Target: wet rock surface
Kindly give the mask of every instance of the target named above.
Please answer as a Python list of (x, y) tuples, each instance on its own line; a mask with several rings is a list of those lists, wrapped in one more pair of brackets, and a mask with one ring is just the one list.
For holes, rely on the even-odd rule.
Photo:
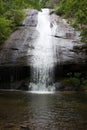
[(23, 22), (23, 25), (26, 26), (36, 27), (37, 25), (38, 20), (37, 22), (37, 17), (38, 11), (36, 10), (32, 10), (26, 13), (26, 18)]
[(29, 127), (30, 126), (22, 125), (20, 127), (21, 130), (30, 130)]
[(55, 91), (79, 91), (80, 88), (74, 86), (70, 84), (61, 82), (58, 82), (54, 84), (55, 88)]
[(35, 10), (33, 10), (29, 12), (26, 17), (25, 21), (23, 23), (24, 26), (20, 27), (19, 30), (15, 31), (9, 38), (1, 47), (0, 45), (0, 66), (11, 66), (9, 65), (13, 66), (17, 65), (21, 66), (22, 64), (23, 66), (25, 65), (29, 65), (30, 61), (31, 53), (28, 54), (28, 51), (32, 52), (30, 51), (35, 48), (32, 45), (33, 40), (35, 40), (37, 36), (36, 25), (37, 27), (37, 16), (38, 12)]
[[(29, 78), (31, 73), (30, 69), (32, 68), (32, 63), (33, 65), (34, 60), (38, 58), (36, 54), (36, 56), (34, 59), (32, 51), (36, 49), (35, 46), (36, 43), (40, 34), (39, 33), (37, 30), (38, 18), (38, 11), (34, 10), (31, 11), (26, 13), (26, 18), (23, 22), (23, 26), (20, 27), (19, 30), (15, 31), (4, 44), (0, 46), (0, 82), (8, 82), (6, 81), (11, 82), (11, 80), (15, 81), (23, 79), (27, 77)], [(54, 59), (53, 62), (55, 63), (49, 63), (51, 64), (55, 64), (54, 69), (54, 81), (56, 82), (58, 78), (63, 76), (67, 75), (67, 73), (72, 71), (75, 72), (81, 71), (81, 72), (86, 70), (85, 56), (84, 55), (81, 51), (78, 53), (72, 49), (75, 45), (79, 46), (83, 44), (78, 41), (80, 41), (80, 37), (79, 36), (80, 32), (76, 31), (71, 27), (67, 24), (66, 20), (52, 13), (50, 16), (49, 23), (50, 29), (52, 30), (52, 34), (47, 33), (48, 39), (49, 41), (49, 37), (50, 37), (53, 43), (53, 51), (55, 52), (53, 55)], [(14, 84), (12, 88), (23, 90), (28, 90), (28, 85), (26, 85), (26, 80), (19, 83), (18, 83), (17, 87), (13, 87), (17, 85)], [(59, 89), (65, 89), (64, 85), (63, 84), (61, 85), (60, 83), (59, 87), (56, 87), (57, 91)], [(38, 49), (38, 53), (41, 49), (45, 49), (43, 47), (39, 46)], [(49, 49), (51, 48), (47, 48), (48, 53), (50, 52)], [(3, 85), (1, 85), (1, 88), (4, 88)], [(44, 38), (44, 42), (46, 42), (45, 40)], [(6, 87), (9, 88), (11, 87)]]
[[(30, 66), (32, 63), (32, 52), (31, 54), (32, 49), (35, 49), (34, 46), (35, 41), (38, 37), (39, 36), (38, 32), (36, 28), (38, 21), (38, 11), (34, 10), (27, 12), (26, 17), (27, 18), (23, 21), (23, 25), (25, 26), (19, 28), (19, 30), (15, 31), (9, 38), (4, 45), (0, 46), (0, 66), (7, 66), (12, 65), (10, 66), (19, 65), (26, 65)], [(83, 54), (80, 51), (77, 55), (77, 53), (73, 51), (73, 46), (78, 44), (77, 43), (73, 41), (75, 41), (79, 42), (80, 38), (79, 37), (79, 32), (74, 31), (74, 29), (69, 26), (64, 19), (60, 18), (60, 17), (53, 14), (52, 13), (50, 20), (50, 27), (55, 31), (51, 37), (52, 37), (53, 42), (55, 42), (54, 48), (56, 52), (55, 62), (58, 64), (67, 64), (67, 62), (72, 62), (77, 63), (81, 61), (81, 63), (84, 62)], [(52, 28), (56, 28), (56, 30), (54, 29)], [(62, 43), (64, 44), (61, 44)]]
[(55, 91), (71, 91), (76, 89), (74, 88), (73, 87), (73, 86), (65, 84), (61, 82), (57, 82), (59, 83), (55, 83), (54, 87), (55, 85)]

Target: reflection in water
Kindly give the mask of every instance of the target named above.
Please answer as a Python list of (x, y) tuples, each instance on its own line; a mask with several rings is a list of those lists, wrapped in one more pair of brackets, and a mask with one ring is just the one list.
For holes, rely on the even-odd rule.
[(29, 130), (86, 130), (87, 128), (87, 94), (77, 93), (69, 93), (45, 94), (31, 94), (23, 92), (14, 92), (10, 91), (12, 92), (0, 92), (0, 130), (22, 130), (21, 127), (22, 126), (27, 126), (31, 129)]

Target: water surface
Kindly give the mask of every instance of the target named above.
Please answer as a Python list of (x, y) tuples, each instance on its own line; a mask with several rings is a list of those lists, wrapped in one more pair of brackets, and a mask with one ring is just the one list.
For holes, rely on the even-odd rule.
[(5, 91), (7, 92), (0, 91), (0, 130), (21, 130), (21, 126), (27, 126), (31, 129), (29, 130), (86, 130), (87, 128), (87, 94), (85, 93), (72, 93), (72, 92), (49, 94), (32, 94), (27, 92)]

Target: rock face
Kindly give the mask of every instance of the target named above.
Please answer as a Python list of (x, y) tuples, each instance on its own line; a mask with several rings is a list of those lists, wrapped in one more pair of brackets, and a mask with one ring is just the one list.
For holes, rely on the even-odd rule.
[(60, 83), (56, 83), (54, 84), (55, 88), (55, 91), (70, 91), (74, 90), (74, 87), (70, 85), (67, 85), (63, 83), (59, 82)]
[[(9, 84), (7, 88), (20, 89), (24, 90), (28, 90), (28, 86), (26, 83), (26, 78), (28, 77), (29, 80), (31, 72), (32, 64), (33, 60), (32, 59), (33, 55), (31, 51), (35, 49), (36, 40), (37, 40), (39, 36), (39, 32), (37, 31), (38, 17), (38, 11), (34, 10), (32, 10), (26, 13), (26, 18), (23, 22), (23, 26), (20, 27), (19, 30), (15, 31), (4, 44), (0, 46), (0, 88), (6, 88), (5, 86), (1, 85), (1, 82), (15, 82), (22, 80), (21, 82), (17, 83), (18, 84), (16, 88), (15, 85), (16, 87), (15, 83), (10, 87), (10, 85)], [(48, 37), (52, 38), (54, 51), (54, 65), (55, 63), (54, 70), (54, 81), (56, 82), (59, 77), (64, 76), (69, 72), (72, 71), (77, 71), (77, 73), (80, 69), (82, 63), (85, 67), (84, 68), (83, 66), (81, 71), (85, 70), (86, 65), (84, 63), (84, 55), (81, 53), (79, 53), (79, 54), (73, 51), (73, 46), (78, 44), (77, 43), (73, 41), (78, 41), (80, 40), (79, 36), (79, 32), (75, 32), (74, 29), (69, 26), (64, 19), (60, 18), (60, 17), (53, 14), (51, 16), (50, 14), (49, 25), (51, 30), (53, 30), (53, 34), (52, 35), (48, 34), (47, 33)], [(60, 87), (56, 86), (55, 85), (56, 90), (64, 88), (63, 85), (59, 84)], [(41, 49), (43, 48), (38, 48), (38, 50)], [(75, 66), (72, 68), (73, 64)], [(25, 78), (25, 82), (24, 80)]]
[(30, 130), (29, 126), (23, 125), (21, 125), (20, 128), (22, 130)]
[(32, 54), (30, 53), (34, 48), (32, 44), (33, 40), (37, 37), (37, 33), (36, 28), (38, 20), (37, 19), (38, 11), (34, 10), (33, 10), (26, 12), (26, 18), (23, 22), (23, 26), (21, 26), (18, 30), (13, 33), (12, 34), (4, 44), (0, 46), (0, 89), (11, 89), (24, 90), (28, 90), (28, 86), (26, 78), (28, 77), (29, 80), (30, 76), (30, 62), (31, 56)]
[(11, 89), (24, 90), (28, 90), (27, 77), (29, 80), (30, 76), (30, 67), (26, 66), (0, 66), (0, 89)]
[(15, 31), (9, 38), (6, 42), (6, 43), (1, 46), (0, 47), (0, 66), (13, 66), (17, 65), (21, 66), (21, 65), (25, 66), (30, 64), (27, 64), (31, 62), (29, 61), (31, 56), (31, 55), (32, 54), (28, 53), (28, 49), (30, 52), (33, 48), (32, 44), (33, 40), (37, 37), (37, 33), (36, 29), (37, 23), (38, 22), (37, 19), (38, 12), (35, 10), (33, 10), (29, 12), (28, 13), (26, 16), (26, 18), (23, 23), (24, 26), (20, 27), (19, 30)]
[[(26, 13), (26, 18), (23, 22), (23, 25), (25, 26), (20, 27), (19, 30), (15, 31), (9, 38), (4, 45), (0, 46), (0, 66), (13, 66), (17, 65), (21, 66), (30, 66), (31, 62), (32, 62), (31, 57), (32, 57), (32, 53), (31, 53), (34, 48), (34, 44), (39, 35), (37, 30), (36, 27), (38, 23), (38, 11), (34, 10), (31, 11)], [(73, 46), (78, 44), (73, 41), (79, 41), (79, 33), (74, 31), (73, 28), (72, 28), (67, 24), (65, 20), (53, 14), (50, 17), (50, 22), (49, 20), (50, 26), (50, 27), (53, 31), (52, 39), (54, 43), (54, 49), (56, 57), (53, 58), (56, 58), (55, 61), (56, 62), (59, 64), (65, 64), (74, 62), (74, 63), (78, 62), (77, 63), (81, 61), (81, 62), (84, 61), (83, 56), (81, 53), (78, 54), (73, 51)], [(48, 37), (49, 39), (49, 34)]]
[(55, 91), (78, 91), (79, 89), (79, 88), (69, 84), (61, 82), (57, 83), (54, 84), (55, 88)]
[(33, 10), (27, 13), (26, 14), (26, 18), (23, 22), (23, 25), (26, 26), (36, 27), (37, 25), (38, 20), (37, 22), (37, 17), (38, 11), (37, 10)]

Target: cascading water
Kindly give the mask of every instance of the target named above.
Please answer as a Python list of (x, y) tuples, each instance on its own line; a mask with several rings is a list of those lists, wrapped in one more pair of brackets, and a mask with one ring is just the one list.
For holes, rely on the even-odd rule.
[[(67, 24), (64, 19), (61, 19), (61, 17), (55, 17), (55, 15), (49, 16), (50, 10), (48, 9), (42, 9), (42, 12), (39, 12), (38, 15), (38, 23), (36, 28), (36, 32), (33, 35), (37, 33), (35, 39), (31, 42), (32, 50), (30, 54), (30, 50), (29, 53), (31, 56), (30, 62), (31, 60), (31, 80), (29, 86), (29, 90), (33, 91), (43, 92), (43, 91), (47, 92), (51, 91), (52, 92), (56, 90), (56, 87), (54, 81), (53, 82), (55, 70), (55, 66), (67, 63), (74, 60), (74, 63), (77, 56), (77, 54), (70, 50), (73, 50), (73, 46), (76, 44), (73, 41), (77, 39), (78, 40), (79, 33), (75, 32), (74, 29)], [(59, 76), (61, 72), (58, 72)], [(59, 88), (58, 84), (57, 85)], [(56, 71), (58, 71), (57, 69)]]
[[(61, 84), (60, 78), (66, 75), (71, 72), (72, 69), (74, 69), (76, 73), (77, 66), (76, 68), (72, 67), (72, 63), (76, 63), (78, 67), (78, 63), (82, 64), (82, 60), (84, 65), (85, 61), (82, 51), (81, 53), (77, 53), (77, 51), (73, 50), (73, 46), (79, 46), (82, 44), (78, 44), (80, 39), (79, 34), (81, 33), (76, 31), (71, 27), (67, 24), (66, 20), (52, 13), (50, 9), (42, 9), (42, 13), (35, 10), (32, 10), (28, 12), (27, 11), (26, 18), (23, 23), (25, 25), (22, 27), (20, 27), (20, 29), (13, 33), (6, 43), (1, 46), (0, 51), (0, 81), (1, 83), (0, 88), (5, 88), (20, 89), (34, 91), (42, 92), (45, 91), (45, 93), (51, 91), (51, 92), (61, 90), (59, 89), (63, 88)], [(5, 85), (4, 82), (9, 82), (8, 88), (6, 83)], [(84, 67), (79, 66), (79, 70), (81, 68), (86, 68)], [(14, 83), (19, 80), (23, 80), (20, 82)], [(68, 71), (68, 67), (69, 65), (69, 69)], [(28, 77), (28, 79), (24, 78)], [(70, 66), (71, 63), (71, 68)]]
[(49, 11), (48, 9), (44, 9), (44, 10), (41, 11), (43, 12), (39, 12), (38, 17), (38, 24), (36, 30), (37, 28), (38, 33), (38, 37), (34, 43), (34, 48), (32, 52), (32, 59), (33, 63), (32, 61), (31, 76), (31, 82), (29, 86), (30, 87), (32, 91), (52, 91), (55, 89), (52, 87), (53, 79), (53, 68), (54, 64), (53, 53), (53, 44), (51, 38), (51, 33), (52, 33), (50, 20)]

